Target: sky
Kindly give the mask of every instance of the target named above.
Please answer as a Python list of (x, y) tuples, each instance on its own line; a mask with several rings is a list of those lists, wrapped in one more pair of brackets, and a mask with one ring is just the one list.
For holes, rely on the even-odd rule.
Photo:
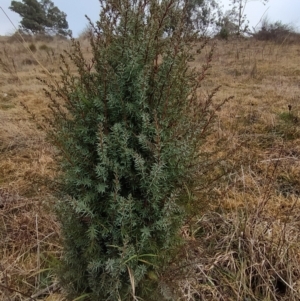
[[(262, 16), (267, 16), (270, 22), (281, 21), (285, 24), (293, 25), (300, 32), (300, 0), (270, 0), (265, 6), (258, 0), (249, 0), (247, 4), (245, 12), (250, 23), (250, 28), (255, 27), (259, 22)], [(74, 37), (81, 33), (87, 24), (87, 19), (83, 16), (88, 15), (92, 21), (98, 21), (100, 7), (99, 0), (52, 0), (59, 9), (67, 14), (67, 20), (69, 24), (69, 28), (72, 30)], [(15, 31), (14, 27), (10, 22), (2, 10), (0, 8), (0, 35), (7, 35), (11, 34)], [(21, 20), (19, 15), (8, 9), (11, 3), (11, 0), (0, 0), (0, 6), (5, 12), (14, 24), (17, 28)], [(224, 11), (229, 9), (230, 0), (220, 0)]]

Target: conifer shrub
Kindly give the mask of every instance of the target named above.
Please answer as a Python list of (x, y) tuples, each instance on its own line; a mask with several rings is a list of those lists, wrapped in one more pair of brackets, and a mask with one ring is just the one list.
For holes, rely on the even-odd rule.
[[(61, 58), (63, 63), (61, 82), (56, 84), (49, 83), (46, 93), (50, 100), (51, 116), (45, 117), (48, 124), (48, 137), (57, 147), (60, 152), (59, 160), (61, 185), (57, 209), (64, 242), (64, 253), (60, 275), (61, 282), (72, 298), (84, 297), (88, 300), (131, 300), (137, 296), (147, 300), (163, 300), (159, 288), (160, 275), (171, 260), (177, 246), (181, 245), (180, 230), (186, 218), (198, 205), (186, 194), (197, 185), (201, 175), (207, 175), (212, 167), (209, 156), (201, 148), (211, 130), (216, 111), (222, 103), (214, 107), (212, 101), (215, 90), (205, 99), (200, 99), (197, 92), (209, 66), (212, 56), (211, 52), (201, 71), (192, 70), (188, 65), (191, 55), (191, 49), (195, 46), (196, 36), (185, 23), (186, 15), (183, 3), (175, 0), (121, 1), (108, 0), (101, 3), (100, 20), (94, 25), (90, 40), (93, 57), (92, 61), (86, 61), (78, 41), (72, 39), (72, 50)], [(71, 71), (70, 63), (76, 65), (76, 72)]]

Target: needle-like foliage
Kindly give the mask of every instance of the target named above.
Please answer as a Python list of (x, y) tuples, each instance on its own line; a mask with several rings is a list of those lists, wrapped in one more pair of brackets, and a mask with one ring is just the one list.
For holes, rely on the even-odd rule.
[[(65, 248), (61, 274), (61, 279), (72, 298), (86, 295), (88, 300), (131, 300), (140, 296), (145, 300), (164, 300), (159, 294), (158, 286), (160, 274), (172, 258), (172, 253), (181, 241), (179, 231), (185, 219), (187, 204), (186, 189), (193, 186), (198, 171), (209, 167), (209, 157), (204, 159), (200, 148), (210, 131), (215, 112), (212, 106), (212, 97), (215, 91), (205, 100), (198, 98), (197, 92), (208, 68), (211, 57), (210, 53), (202, 70), (197, 72), (188, 66), (196, 36), (186, 25), (185, 3), (177, 0), (108, 0), (101, 2), (100, 20), (93, 27), (93, 33), (90, 38), (93, 60), (87, 61), (84, 57), (78, 41), (73, 40), (72, 50), (63, 58), (62, 79), (60, 85), (48, 84), (53, 116), (48, 118), (49, 125), (48, 136), (60, 151), (62, 176), (61, 199), (59, 203), (59, 217), (61, 222)], [(70, 72), (69, 59), (76, 65), (77, 73)]]

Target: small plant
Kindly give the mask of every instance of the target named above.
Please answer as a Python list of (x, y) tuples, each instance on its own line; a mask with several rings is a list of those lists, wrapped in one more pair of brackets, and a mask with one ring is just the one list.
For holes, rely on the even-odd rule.
[[(49, 125), (48, 138), (60, 149), (61, 182), (58, 209), (58, 215), (61, 223), (65, 249), (61, 271), (61, 282), (68, 291), (70, 298), (85, 297), (89, 300), (131, 300), (137, 296), (147, 300), (163, 300), (159, 289), (160, 275), (170, 262), (177, 247), (182, 242), (179, 232), (191, 207), (194, 213), (198, 205), (187, 193), (204, 178), (202, 185), (208, 187), (213, 169), (212, 156), (200, 150), (211, 131), (216, 112), (226, 100), (213, 106), (213, 99), (216, 89), (205, 99), (199, 99), (197, 92), (209, 66), (212, 56), (211, 51), (202, 70), (198, 72), (189, 68), (190, 52), (195, 45), (196, 35), (187, 28), (185, 21), (185, 11), (180, 2), (173, 0), (152, 0), (148, 2), (123, 0), (119, 2), (110, 0), (101, 2), (102, 7), (99, 21), (96, 26), (91, 24), (94, 34), (90, 36), (93, 58), (90, 62), (85, 60), (78, 41), (72, 40), (72, 51), (66, 55), (77, 66), (77, 75), (72, 74), (66, 57), (62, 57), (63, 63), (61, 85), (47, 83), (51, 91), (45, 92), (51, 101), (52, 117), (45, 117)], [(165, 28), (170, 28), (170, 24), (176, 24), (165, 36)]]
[(32, 43), (29, 45), (29, 49), (33, 52), (36, 52), (37, 50), (36, 46), (34, 46), (36, 45)]
[(22, 60), (22, 65), (37, 65), (38, 63), (34, 60), (29, 58), (25, 58), (27, 59)]
[(288, 124), (293, 124), (293, 123), (297, 122), (297, 118), (290, 112), (283, 112), (279, 114), (279, 116), (280, 120), (287, 124), (290, 123)]
[(282, 112), (278, 114), (279, 120), (278, 124), (275, 127), (277, 134), (281, 135), (284, 139), (291, 140), (298, 138), (300, 136), (299, 127), (299, 119), (296, 113), (292, 111), (292, 106), (288, 104), (288, 111)]
[(292, 105), (289, 104), (287, 107), (288, 107), (288, 111), (287, 112), (283, 112), (279, 114), (279, 118), (284, 122), (287, 123), (294, 124), (298, 123), (298, 118), (292, 111)]
[(45, 44), (43, 44), (39, 46), (39, 48), (40, 50), (48, 52), (49, 51), (49, 47)]
[(229, 30), (227, 28), (223, 27), (222, 27), (220, 31), (219, 35), (221, 39), (228, 40), (229, 34)]

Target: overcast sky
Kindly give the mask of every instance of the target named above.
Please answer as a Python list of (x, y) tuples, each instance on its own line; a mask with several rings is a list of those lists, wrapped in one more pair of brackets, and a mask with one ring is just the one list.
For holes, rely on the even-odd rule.
[[(265, 12), (271, 22), (281, 21), (285, 24), (291, 24), (300, 31), (300, 0), (270, 0), (265, 6), (261, 4), (261, 2), (257, 0), (250, 0), (247, 5), (246, 10), (246, 14), (250, 22), (250, 26), (255, 26), (259, 21)], [(83, 30), (87, 22), (84, 16), (86, 14), (94, 21), (98, 20), (100, 4), (99, 6), (99, 0), (52, 0), (59, 9), (67, 14), (67, 20), (69, 24), (69, 28), (72, 30), (75, 37)], [(3, 12), (4, 11), (0, 10), (0, 35), (7, 35), (14, 32), (14, 28)], [(17, 28), (20, 20), (19, 15), (8, 9), (12, 0), (0, 0), (0, 5), (15, 25)], [(224, 11), (230, 8), (228, 4), (232, 1), (228, 0), (220, 0), (224, 7)]]

